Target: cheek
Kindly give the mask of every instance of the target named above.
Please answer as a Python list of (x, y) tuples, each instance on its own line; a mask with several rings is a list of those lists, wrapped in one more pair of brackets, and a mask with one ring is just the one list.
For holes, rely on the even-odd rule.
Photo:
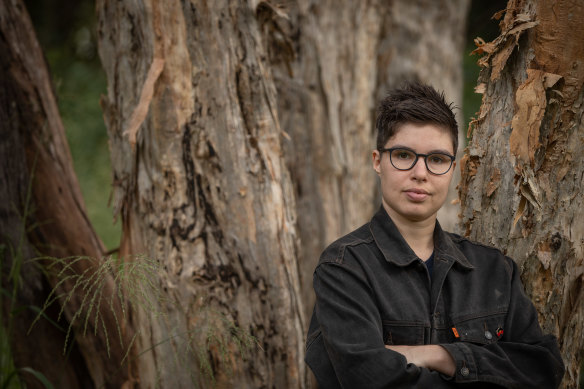
[(396, 184), (399, 183), (399, 175), (396, 175), (395, 172), (389, 172), (387, 167), (386, 169), (382, 170), (382, 172), (380, 176), (382, 186), (384, 186), (388, 189), (394, 189), (396, 188)]

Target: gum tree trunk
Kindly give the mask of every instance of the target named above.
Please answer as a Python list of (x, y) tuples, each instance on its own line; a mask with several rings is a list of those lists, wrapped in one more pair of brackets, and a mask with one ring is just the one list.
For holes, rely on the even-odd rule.
[(483, 102), (473, 127), (473, 135), (462, 165), (462, 181), (459, 192), (462, 204), (462, 229), (468, 237), (500, 247), (520, 265), (526, 290), (536, 305), (544, 331), (557, 334), (567, 370), (563, 383), (564, 388), (576, 388), (584, 344), (584, 198), (582, 192), (584, 164), (583, 136), (584, 90), (584, 7), (568, 1), (511, 0), (501, 22), (501, 35), (491, 43), (481, 44), (478, 51), (486, 54), (478, 62), (484, 67), (479, 80), (478, 90), (483, 93)]
[[(262, 387), (292, 388), (304, 386), (303, 337), (304, 320), (297, 263), (298, 240), (293, 187), (282, 156), (282, 131), (279, 126), (276, 93), (254, 6), (243, 2), (119, 2), (97, 1), (100, 55), (108, 77), (108, 95), (101, 99), (110, 139), (114, 181), (113, 206), (123, 220), (121, 255), (142, 254), (161, 265), (158, 283), (163, 299), (154, 300), (148, 311), (138, 306), (134, 324), (140, 328), (135, 350), (138, 354), (136, 374), (142, 387), (206, 387), (214, 380), (221, 387), (257, 388)], [(257, 341), (245, 346), (246, 335), (252, 335)]]

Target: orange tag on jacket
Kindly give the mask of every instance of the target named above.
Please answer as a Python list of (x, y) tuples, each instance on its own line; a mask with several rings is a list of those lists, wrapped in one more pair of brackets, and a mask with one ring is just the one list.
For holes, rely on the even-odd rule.
[(457, 329), (454, 327), (452, 327), (452, 331), (455, 337), (458, 338), (459, 338), (459, 335)]

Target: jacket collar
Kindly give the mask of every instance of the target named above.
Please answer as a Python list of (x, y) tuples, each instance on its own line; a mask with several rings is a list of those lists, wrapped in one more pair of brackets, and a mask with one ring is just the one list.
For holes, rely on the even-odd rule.
[[(419, 259), (407, 243), (383, 207), (382, 205), (373, 217), (370, 224), (370, 229), (376, 244), (387, 261), (398, 266), (406, 266)], [(473, 266), (456, 246), (448, 234), (442, 230), (437, 220), (434, 232), (434, 257), (448, 261), (452, 260), (458, 263), (463, 267), (471, 270)]]

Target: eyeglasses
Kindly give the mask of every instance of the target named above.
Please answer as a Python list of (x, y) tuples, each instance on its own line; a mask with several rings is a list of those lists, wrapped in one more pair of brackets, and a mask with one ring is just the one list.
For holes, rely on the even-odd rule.
[(387, 148), (378, 150), (381, 153), (386, 152), (390, 152), (390, 159), (391, 163), (396, 169), (404, 171), (412, 169), (417, 162), (419, 157), (423, 157), (427, 170), (434, 175), (442, 175), (447, 173), (451, 168), (455, 157), (449, 154), (439, 152), (428, 154), (420, 154), (406, 148)]

